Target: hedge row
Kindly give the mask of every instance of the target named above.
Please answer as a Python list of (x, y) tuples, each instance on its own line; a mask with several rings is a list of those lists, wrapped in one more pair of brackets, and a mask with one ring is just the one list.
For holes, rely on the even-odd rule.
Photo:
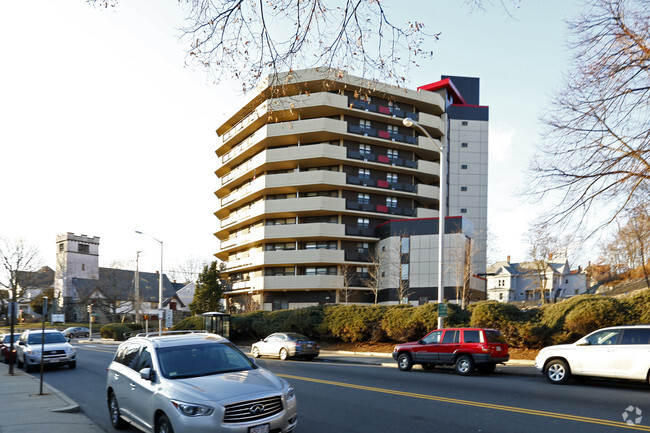
[[(487, 301), (471, 304), (466, 311), (453, 304), (448, 305), (448, 315), (445, 319), (445, 327), (467, 326), (493, 328), (499, 329), (513, 347), (537, 349), (547, 345), (571, 342), (588, 333), (601, 327), (633, 323), (650, 323), (650, 289), (622, 299), (590, 295), (577, 296), (561, 302), (527, 310), (520, 309), (513, 305)], [(237, 341), (250, 341), (262, 338), (271, 333), (280, 331), (301, 333), (318, 340), (339, 340), (347, 342), (371, 341), (376, 342), (404, 342), (418, 339), (437, 326), (437, 304), (429, 304), (415, 307), (408, 305), (391, 306), (327, 305), (291, 310), (271, 311), (260, 311), (232, 316), (230, 339)], [(173, 329), (202, 329), (200, 318), (190, 318), (176, 325)]]

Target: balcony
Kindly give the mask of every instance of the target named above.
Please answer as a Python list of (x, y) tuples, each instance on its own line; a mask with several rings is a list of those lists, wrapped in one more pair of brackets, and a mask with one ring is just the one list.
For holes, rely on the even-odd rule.
[(387, 105), (375, 104), (352, 97), (348, 97), (348, 101), (350, 108), (371, 112), (392, 116), (393, 117), (404, 118), (408, 117), (414, 120), (418, 121), (420, 117), (418, 113)]
[(361, 127), (360, 125), (348, 124), (347, 131), (348, 132), (365, 136), (377, 137), (377, 130), (370, 128)]
[(371, 153), (362, 153), (357, 151), (347, 150), (347, 158), (353, 159), (379, 163), (408, 168), (415, 168), (418, 166), (418, 162), (413, 160), (409, 160), (401, 158), (392, 158), (386, 155), (382, 155)]
[(375, 237), (375, 229), (373, 228), (347, 227), (345, 229), (345, 235), (352, 236), (356, 236)]

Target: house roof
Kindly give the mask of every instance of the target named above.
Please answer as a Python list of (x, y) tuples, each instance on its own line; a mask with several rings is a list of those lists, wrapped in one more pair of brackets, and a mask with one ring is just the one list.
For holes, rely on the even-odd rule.
[(37, 271), (22, 271), (18, 272), (18, 281), (21, 287), (25, 288), (42, 289), (51, 287), (54, 283), (55, 272), (46, 265)]
[[(80, 299), (84, 299), (90, 296), (93, 291), (99, 290), (105, 294), (111, 294), (110, 296), (125, 300), (133, 299), (135, 292), (135, 272), (131, 270), (127, 270), (110, 268), (105, 268), (99, 267), (99, 279), (93, 279), (73, 278), (73, 285), (77, 291), (77, 294)], [(139, 272), (139, 297), (141, 302), (158, 302), (159, 294), (159, 284), (158, 273)], [(163, 276), (163, 299), (171, 297), (175, 294), (175, 289), (174, 285), (164, 273)]]

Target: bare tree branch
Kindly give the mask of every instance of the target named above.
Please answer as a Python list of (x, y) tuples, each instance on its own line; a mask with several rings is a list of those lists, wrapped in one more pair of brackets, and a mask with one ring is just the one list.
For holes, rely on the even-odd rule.
[[(546, 216), (545, 222), (555, 224), (576, 220), (579, 226), (589, 222), (598, 229), (609, 224), (628, 208), (646, 200), (650, 183), (650, 5), (644, 0), (594, 0), (585, 5), (588, 11), (571, 23), (573, 59), (572, 69), (565, 79), (564, 88), (556, 93), (551, 108), (542, 119), (546, 126), (545, 142), (540, 154), (531, 161), (531, 171), (535, 180), (533, 196), (536, 201), (549, 196), (558, 202)], [(597, 208), (599, 219), (593, 218)]]

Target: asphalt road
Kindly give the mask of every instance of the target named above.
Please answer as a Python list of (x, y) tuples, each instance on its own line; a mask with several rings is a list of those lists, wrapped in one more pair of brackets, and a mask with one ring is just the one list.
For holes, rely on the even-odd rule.
[[(396, 368), (313, 361), (282, 361), (264, 358), (257, 360), (258, 364), (286, 378), (296, 389), (299, 407), (299, 425), (296, 433), (365, 432), (500, 432), (559, 432), (584, 433), (623, 431), (650, 431), (650, 389), (646, 384), (593, 380), (561, 386), (548, 384), (541, 377), (527, 377), (498, 374), (461, 377), (446, 369), (438, 368), (428, 372), (416, 367), (410, 372), (401, 372)], [(79, 403), (83, 412), (104, 429), (112, 432), (104, 397), (106, 369), (116, 347), (89, 343), (77, 344), (78, 360), (76, 369), (59, 368), (46, 370), (45, 380)], [(642, 412), (640, 423), (629, 425), (624, 422), (623, 415), (629, 407), (634, 408), (634, 417), (628, 412), (627, 420), (639, 421), (636, 407)]]

